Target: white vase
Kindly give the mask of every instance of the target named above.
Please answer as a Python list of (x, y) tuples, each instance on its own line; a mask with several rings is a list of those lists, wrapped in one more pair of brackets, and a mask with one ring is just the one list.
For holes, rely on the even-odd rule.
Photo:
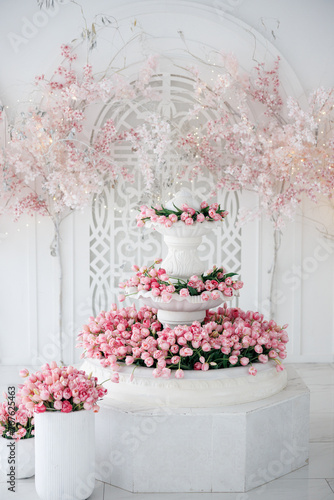
[(6, 438), (0, 438), (0, 469), (5, 475), (10, 474), (13, 476), (13, 481), (30, 477), (34, 475), (35, 471), (35, 438), (23, 439), (18, 441), (5, 439)]
[[(170, 302), (164, 302), (161, 296), (154, 297), (151, 291), (145, 291), (141, 290), (134, 295), (135, 298), (139, 298), (147, 306), (158, 309), (157, 318), (164, 326), (168, 325), (172, 327), (185, 324), (190, 325), (195, 321), (203, 322), (206, 314), (206, 310), (219, 306), (224, 302), (232, 301), (234, 297), (225, 297), (222, 292), (218, 292), (219, 297), (215, 299), (210, 298), (207, 302), (202, 300), (200, 295), (183, 297), (175, 293), (174, 293)], [(234, 291), (234, 296), (239, 296), (238, 291)], [(131, 293), (132, 288), (129, 288), (127, 292)]]
[(166, 227), (160, 224), (156, 223), (151, 224), (154, 229), (162, 234), (168, 250), (167, 255), (160, 265), (165, 269), (168, 275), (172, 277), (177, 277), (188, 280), (191, 275), (200, 275), (205, 272), (207, 268), (205, 263), (198, 257), (198, 248), (202, 241), (203, 236), (210, 233), (213, 229), (213, 224), (207, 221), (202, 223), (196, 222), (191, 226), (187, 226), (184, 222), (178, 221), (170, 227)]
[(38, 496), (42, 500), (80, 500), (87, 499), (93, 491), (95, 486), (95, 445), (94, 412), (84, 410), (75, 412), (65, 413), (57, 411), (49, 411), (35, 415), (35, 485)]

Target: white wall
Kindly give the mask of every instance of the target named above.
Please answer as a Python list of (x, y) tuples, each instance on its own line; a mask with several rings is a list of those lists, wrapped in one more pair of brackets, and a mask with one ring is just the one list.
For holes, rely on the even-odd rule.
[[(332, 26), (334, 3), (329, 1), (297, 0), (288, 1), (248, 0), (202, 1), (188, 0), (163, 2), (149, 1), (129, 1), (81, 0), (89, 26), (96, 13), (108, 13), (120, 20), (122, 36), (131, 37), (130, 24), (135, 18), (152, 36), (145, 46), (133, 45), (129, 58), (136, 61), (152, 50), (178, 58), (185, 58), (177, 32), (183, 30), (191, 48), (204, 54), (210, 47), (235, 52), (246, 70), (252, 66), (252, 56), (269, 58), (278, 53), (282, 56), (282, 76), (285, 92), (300, 96), (303, 92), (319, 86), (334, 86), (334, 74), (330, 63), (334, 42)], [(43, 360), (57, 358), (57, 266), (48, 252), (53, 230), (48, 220), (36, 218), (22, 218), (17, 224), (5, 219), (0, 219), (0, 361), (4, 364), (37, 364)], [(286, 229), (279, 255), (277, 289), (277, 317), (282, 323), (289, 322), (291, 340), (289, 359), (295, 361), (333, 361), (333, 263), (334, 245), (322, 238), (319, 230), (322, 226), (309, 219), (319, 220), (334, 233), (332, 211), (325, 207), (305, 206), (305, 213), (309, 218), (299, 218)], [(17, 101), (29, 100), (35, 74), (50, 74), (60, 61), (59, 46), (77, 37), (82, 29), (82, 19), (79, 7), (65, 0), (56, 4), (55, 12), (40, 12), (34, 0), (0, 3), (0, 58), (2, 65), (0, 80), (0, 96), (10, 118), (15, 111)], [(89, 207), (85, 212), (76, 214), (64, 223), (63, 234), (65, 281), (64, 317), (66, 344), (65, 362), (71, 362), (77, 355), (74, 348), (74, 335), (90, 314), (89, 261)], [(268, 273), (272, 256), (271, 228), (265, 222), (255, 225), (258, 236), (256, 251), (252, 250), (259, 271), (256, 283), (247, 284), (256, 288), (253, 293), (249, 288), (240, 306), (267, 309)], [(106, 35), (92, 56), (97, 66), (105, 63), (114, 49)]]

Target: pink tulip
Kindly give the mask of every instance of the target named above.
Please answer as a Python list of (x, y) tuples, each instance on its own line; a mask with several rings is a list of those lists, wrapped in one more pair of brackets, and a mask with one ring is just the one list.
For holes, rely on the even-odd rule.
[(119, 383), (119, 373), (115, 372), (110, 376), (110, 378), (111, 382), (115, 383)]
[(177, 369), (179, 370), (176, 370), (175, 374), (175, 378), (179, 379), (184, 378), (184, 371), (181, 369)]
[(253, 366), (250, 366), (248, 372), (249, 370), (249, 374), (255, 376), (257, 373), (256, 367), (255, 369)]

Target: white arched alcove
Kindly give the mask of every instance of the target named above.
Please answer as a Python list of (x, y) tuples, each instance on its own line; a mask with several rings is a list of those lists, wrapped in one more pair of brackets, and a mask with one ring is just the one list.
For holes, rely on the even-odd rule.
[[(265, 61), (269, 66), (278, 54), (281, 58), (281, 78), (284, 97), (292, 95), (302, 99), (303, 90), (293, 70), (273, 45), (251, 27), (220, 8), (220, 3), (181, 1), (160, 2), (153, 0), (144, 2), (119, 2), (110, 9), (110, 2), (102, 1), (87, 6), (90, 16), (98, 11), (114, 16), (118, 21), (120, 37), (104, 31), (91, 58), (96, 72), (104, 69), (114, 51), (121, 49), (120, 55), (115, 61), (115, 66), (123, 66), (126, 54), (125, 73), (129, 79), (134, 78), (138, 69), (147, 56), (153, 53), (161, 56), (160, 69), (165, 75), (180, 74), (180, 66), (197, 63), (188, 53), (196, 54), (201, 60), (214, 59), (215, 51), (233, 52), (239, 60), (241, 68), (248, 73), (257, 61)], [(57, 332), (57, 302), (56, 267), (49, 253), (49, 245), (52, 239), (52, 228), (48, 220), (37, 218), (33, 220), (24, 217), (15, 226), (9, 219), (1, 222), (0, 233), (8, 235), (0, 242), (2, 255), (1, 272), (5, 279), (1, 286), (2, 306), (2, 331), (13, 332), (13, 317), (19, 341), (14, 353), (11, 343), (1, 343), (2, 360), (9, 364), (39, 364), (45, 360), (58, 359)], [(93, 312), (92, 298), (99, 306), (113, 300), (112, 294), (97, 292), (100, 298), (93, 297), (97, 276), (104, 276), (104, 290), (113, 286), (114, 273), (121, 277), (121, 266), (130, 261), (131, 245), (135, 246), (142, 236), (131, 221), (131, 211), (139, 191), (141, 186), (120, 185), (119, 189), (106, 194), (107, 211), (94, 212), (88, 207), (65, 221), (62, 229), (65, 274), (64, 293), (65, 362), (77, 361), (79, 354), (75, 348), (75, 337), (81, 326)], [(242, 228), (238, 260), (245, 285), (240, 301), (240, 307), (268, 311), (269, 270), (272, 259), (271, 226), (262, 221), (255, 221)], [(278, 321), (289, 324), (290, 339), (289, 360), (309, 360), (312, 355), (313, 328), (305, 329), (301, 319), (307, 308), (308, 302), (302, 302), (305, 292), (303, 286), (293, 288), (283, 284), (284, 302), (277, 304)], [(298, 221), (286, 229), (280, 254), (279, 270), (281, 274), (301, 265), (304, 257), (302, 225)], [(332, 317), (329, 312), (320, 321), (322, 345), (311, 360), (326, 361), (333, 359), (327, 348), (331, 339)], [(218, 262), (228, 250), (228, 245), (217, 253), (217, 243), (206, 241), (202, 251), (209, 253), (212, 263)], [(159, 252), (159, 243), (149, 239), (149, 249), (136, 248), (136, 259), (145, 259)], [(59, 32), (52, 41), (47, 69), (50, 73), (60, 60), (57, 56)], [(66, 18), (64, 23), (69, 39), (78, 37), (80, 21), (77, 16), (75, 24)], [(245, 192), (240, 199), (231, 199), (231, 212), (236, 211), (237, 203), (256, 204), (256, 196)], [(103, 120), (103, 109), (96, 109), (92, 117), (92, 126), (99, 126)], [(145, 36), (136, 38), (123, 50), (122, 45), (133, 36), (134, 20), (137, 25), (135, 32), (146, 32)], [(65, 10), (74, 8), (65, 4), (52, 26), (60, 26)], [(94, 241), (94, 230), (98, 231), (101, 225), (104, 231), (99, 237), (105, 241), (99, 249), (99, 241)], [(204, 63), (199, 63), (204, 78), (210, 78), (211, 68)], [(204, 196), (207, 181), (203, 179), (195, 186)], [(18, 307), (13, 299), (16, 293), (20, 302), (20, 315), (16, 314)], [(94, 272), (94, 251), (100, 262)], [(113, 245), (116, 232), (117, 245)], [(22, 247), (26, 251), (22, 259)], [(317, 297), (319, 305), (323, 298)], [(38, 73), (46, 72), (42, 67)], [(110, 261), (114, 267), (107, 267)], [(332, 293), (325, 300), (331, 300)]]

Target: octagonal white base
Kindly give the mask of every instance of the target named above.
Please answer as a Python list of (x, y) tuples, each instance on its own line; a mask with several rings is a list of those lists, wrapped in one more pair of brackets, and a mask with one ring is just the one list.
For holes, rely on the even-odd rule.
[(129, 402), (103, 402), (96, 420), (97, 478), (108, 483), (133, 492), (244, 492), (288, 473), (305, 465), (308, 459), (309, 413), (309, 390), (291, 368), (287, 387), (280, 393), (260, 401), (227, 407), (205, 408), (182, 408), (154, 407), (141, 409)]

